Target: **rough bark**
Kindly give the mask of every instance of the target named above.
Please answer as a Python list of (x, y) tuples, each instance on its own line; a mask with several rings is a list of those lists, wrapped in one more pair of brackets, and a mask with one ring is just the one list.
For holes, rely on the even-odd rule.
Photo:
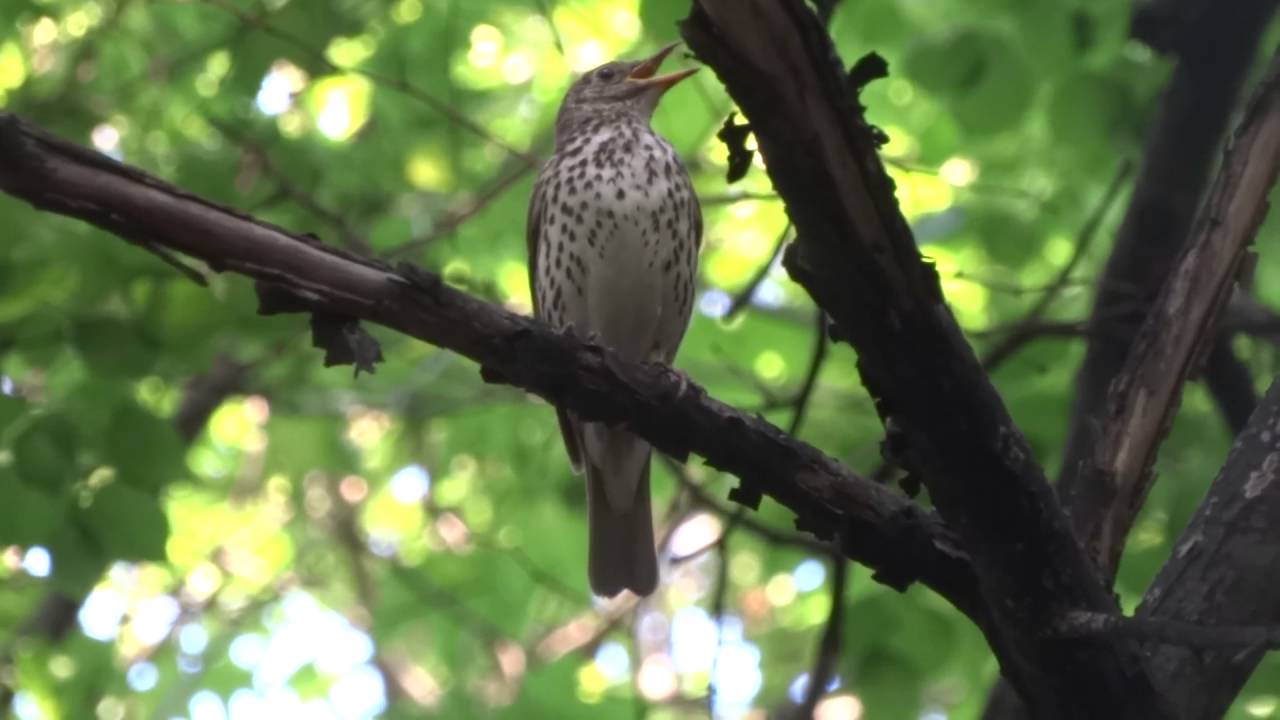
[(929, 585), (981, 625), (986, 617), (968, 561), (937, 517), (900, 494), (854, 474), (834, 460), (758, 418), (718, 402), (693, 383), (686, 385), (665, 366), (627, 362), (607, 348), (582, 342), (452, 288), (431, 274), (402, 265), (399, 270), (281, 229), (183, 191), (141, 171), (40, 131), (14, 116), (0, 113), (0, 189), (41, 209), (81, 219), (151, 250), (197, 258), (215, 269), (247, 275), (301, 303), (306, 310), (371, 321), (472, 358), (492, 376), (574, 410), (587, 419), (626, 424), (672, 457), (685, 458), (691, 451), (796, 512), (798, 525), (826, 540), (841, 531), (845, 555), (875, 570), (880, 581), (900, 589), (917, 580)]
[[(1086, 536), (1104, 510), (1096, 501), (1105, 495), (1097, 488), (1081, 487), (1080, 473), (1103, 434), (1108, 389), (1132, 350), (1137, 331), (1191, 231), (1196, 211), (1210, 180), (1214, 161), (1243, 84), (1256, 58), (1259, 39), (1275, 9), (1276, 0), (1241, 0), (1205, 14), (1200, 1), (1180, 2), (1157, 0), (1139, 12), (1134, 32), (1141, 32), (1156, 17), (1170, 39), (1164, 46), (1178, 54), (1177, 63), (1149, 134), (1133, 195), (1098, 285), (1085, 359), (1078, 375), (1075, 402), (1059, 478), (1059, 491), (1080, 537)], [(1195, 27), (1191, 36), (1176, 28)]]
[(969, 552), (995, 626), (986, 634), (1004, 670), (1041, 717), (1168, 717), (1139, 657), (1125, 643), (1048, 640), (1040, 632), (1057, 617), (1071, 610), (1117, 611), (1115, 603), (1076, 541), (1055, 496), (943, 301), (936, 272), (922, 259), (894, 199), (892, 186), (876, 153), (875, 135), (864, 121), (824, 29), (799, 0), (699, 0), (681, 30), (691, 49), (714, 69), (751, 124), (775, 188), (783, 198), (799, 236), (785, 262), (788, 269), (832, 319), (834, 335), (856, 347), (862, 377), (908, 470), (924, 482), (946, 523), (955, 528)]
[[(1101, 437), (1108, 389), (1130, 354), (1135, 334), (1190, 232), (1198, 205), (1210, 180), (1214, 157), (1228, 126), (1240, 90), (1255, 59), (1261, 35), (1276, 6), (1275, 0), (1246, 0), (1223, 7), (1205, 0), (1140, 0), (1134, 12), (1132, 35), (1155, 49), (1177, 59), (1149, 132), (1135, 188), (1101, 278), (1087, 335), (1086, 356), (1077, 377), (1074, 405), (1058, 479), (1058, 489), (1078, 534), (1084, 538), (1106, 508), (1088, 503), (1105, 495), (1095, 489), (1082, 489), (1077, 477)], [(1241, 413), (1242, 366), (1224, 337), (1205, 370), (1204, 380), (1232, 428)], [(996, 683), (984, 720), (1024, 717), (1025, 710), (1004, 683)]]
[(1155, 479), (1153, 469), (1157, 452), (1172, 423), (1185, 381), (1213, 343), (1216, 322), (1232, 293), (1243, 259), (1268, 211), (1267, 197), (1280, 170), (1280, 59), (1276, 59), (1252, 98), (1197, 224), (1194, 241), (1183, 252), (1136, 339), (1128, 361), (1112, 385), (1103, 436), (1093, 462), (1087, 461), (1076, 490), (1077, 501), (1090, 508), (1105, 508), (1104, 512), (1091, 514), (1096, 523), (1081, 527), (1093, 554), (1106, 573), (1114, 576), (1127, 535)]
[[(1280, 381), (1273, 384), (1242, 433), (1238, 436), (1227, 462), (1211, 486), (1208, 495), (1174, 547), (1173, 555), (1148, 591), (1137, 613), (1142, 618), (1175, 620), (1209, 626), (1238, 624), (1273, 625), (1280, 623), (1280, 585), (1274, 581), (1280, 561), (1280, 475)], [(1255, 649), (1224, 648), (1210, 649), (1168, 645), (1155, 647), (1150, 661), (1166, 696), (1183, 710), (1183, 717), (1196, 720), (1222, 717), (1266, 651), (1261, 644)]]

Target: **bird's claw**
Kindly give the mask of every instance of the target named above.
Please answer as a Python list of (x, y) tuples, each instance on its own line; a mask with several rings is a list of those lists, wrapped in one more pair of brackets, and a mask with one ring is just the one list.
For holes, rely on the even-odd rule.
[(559, 327), (559, 332), (565, 335), (577, 339), (587, 346), (603, 346), (599, 333), (596, 331), (590, 331), (584, 335), (578, 332), (573, 323), (569, 322)]
[(692, 383), (691, 378), (684, 372), (668, 365), (663, 364), (662, 367), (665, 373), (672, 378), (677, 387), (673, 394), (673, 399), (680, 399), (685, 395)]

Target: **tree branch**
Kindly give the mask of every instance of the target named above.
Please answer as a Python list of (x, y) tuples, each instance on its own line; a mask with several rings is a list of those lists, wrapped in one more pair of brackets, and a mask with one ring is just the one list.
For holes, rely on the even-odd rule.
[(1206, 625), (1174, 620), (1089, 613), (1071, 613), (1054, 626), (1051, 633), (1064, 637), (1081, 637), (1108, 636), (1129, 638), (1143, 642), (1178, 646), (1187, 649), (1202, 649), (1243, 651), (1267, 649), (1280, 649), (1280, 626), (1224, 625)]
[(1186, 249), (1142, 329), (1123, 372), (1115, 379), (1097, 464), (1087, 465), (1076, 489), (1086, 507), (1106, 507), (1085, 529), (1093, 553), (1107, 574), (1115, 574), (1126, 536), (1154, 481), (1153, 466), (1157, 451), (1173, 420), (1184, 383), (1214, 339), (1213, 328), (1232, 291), (1242, 260), (1266, 214), (1268, 195), (1280, 170), (1280, 59), (1279, 55), (1251, 100), (1198, 223), (1195, 241)]
[(908, 470), (923, 480), (944, 519), (961, 535), (996, 625), (983, 628), (1005, 671), (1041, 717), (1168, 717), (1134, 650), (1117, 642), (1044, 641), (1039, 630), (1068, 610), (1116, 611), (1115, 602), (1080, 549), (1043, 474), (945, 306), (935, 268), (924, 262), (894, 199), (892, 185), (876, 152), (876, 136), (862, 117), (826, 31), (800, 0), (698, 0), (681, 31), (692, 50), (713, 68), (751, 124), (773, 184), (786, 203), (798, 236), (783, 262), (832, 320), (834, 338), (848, 341), (858, 352), (860, 373), (884, 420), (901, 430)]
[[(1280, 625), (1280, 585), (1274, 581), (1280, 563), (1280, 474), (1280, 382), (1274, 383), (1258, 406), (1197, 511), (1174, 546), (1173, 554), (1148, 590), (1137, 612), (1138, 617), (1160, 622), (1175, 621), (1206, 626), (1247, 624)], [(1270, 631), (1254, 635), (1257, 644), (1216, 649), (1172, 646), (1157, 648), (1150, 661), (1170, 701), (1185, 709), (1184, 718), (1221, 718), (1260, 660), (1276, 633)]]
[[(1092, 504), (1100, 496), (1094, 491), (1079, 488), (1082, 465), (1092, 460), (1106, 417), (1108, 391), (1114, 378), (1123, 370), (1141, 324), (1189, 236), (1200, 199), (1210, 181), (1214, 160), (1241, 88), (1256, 57), (1259, 38), (1275, 8), (1277, 0), (1243, 0), (1196, 22), (1192, 42), (1174, 42), (1179, 58), (1150, 131), (1132, 197), (1098, 287), (1085, 359), (1077, 378), (1075, 405), (1059, 475), (1059, 489), (1078, 533), (1083, 538), (1105, 508)], [(1153, 0), (1146, 3), (1152, 9), (1138, 11), (1181, 14), (1180, 7), (1199, 16), (1202, 0)], [(1145, 38), (1138, 25), (1133, 32)]]
[(937, 517), (898, 494), (858, 476), (814, 448), (788, 436), (774, 426), (710, 398), (696, 384), (686, 387), (664, 366), (625, 361), (609, 349), (581, 341), (449, 287), (436, 276), (403, 265), (400, 270), (288, 232), (186, 192), (145, 173), (48, 134), (14, 116), (0, 113), (0, 189), (41, 209), (82, 219), (124, 237), (138, 233), (220, 270), (247, 275), (304, 301), (306, 309), (372, 321), (469, 357), (506, 382), (570, 408), (586, 419), (625, 425), (676, 459), (696, 451), (713, 466), (741, 477), (740, 496), (757, 499), (765, 493), (797, 513), (797, 525), (825, 539), (842, 530), (845, 555), (874, 569), (880, 581), (900, 589), (917, 580), (929, 585), (981, 624), (985, 616), (967, 560)]

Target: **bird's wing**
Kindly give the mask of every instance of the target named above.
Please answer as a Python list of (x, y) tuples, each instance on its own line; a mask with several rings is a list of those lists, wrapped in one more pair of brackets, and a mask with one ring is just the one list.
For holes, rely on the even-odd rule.
[(538, 300), (537, 283), (538, 274), (537, 269), (539, 238), (543, 221), (542, 212), (543, 206), (542, 197), (544, 185), (544, 173), (540, 173), (534, 184), (528, 208), (526, 228), (527, 264), (529, 276), (529, 284), (534, 316), (541, 318)]
[[(539, 308), (538, 295), (538, 249), (544, 221), (542, 214), (545, 205), (542, 199), (545, 188), (547, 175), (543, 171), (535, 182), (528, 209), (526, 232), (530, 294), (535, 317), (546, 319)], [(578, 426), (567, 411), (557, 406), (556, 412), (564, 444), (572, 466), (575, 472), (581, 472), (583, 467)]]
[(689, 178), (685, 175), (677, 182), (683, 184), (682, 190), (688, 193), (690, 201), (685, 213), (689, 236), (673, 246), (671, 259), (677, 269), (676, 275), (666, 277), (662, 307), (664, 316), (650, 357), (668, 364), (673, 362), (690, 322), (694, 302), (699, 250), (702, 242), (703, 221), (696, 193)]

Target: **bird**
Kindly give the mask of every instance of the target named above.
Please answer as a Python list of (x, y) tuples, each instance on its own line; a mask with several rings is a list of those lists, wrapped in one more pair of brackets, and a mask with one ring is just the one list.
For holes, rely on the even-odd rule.
[[(690, 322), (702, 226), (701, 210), (687, 170), (673, 146), (650, 127), (654, 110), (666, 92), (699, 69), (695, 67), (658, 76), (661, 63), (680, 43), (670, 44), (644, 60), (616, 60), (587, 71), (570, 85), (556, 115), (554, 152), (540, 170), (530, 201), (526, 235), (534, 314), (555, 328), (608, 346), (627, 359), (671, 365)], [(579, 420), (571, 411), (556, 408), (562, 439), (574, 471), (586, 476), (588, 515), (588, 579), (593, 594), (610, 598), (626, 590), (643, 597), (656, 590), (658, 574), (649, 485), (651, 445), (623, 428)]]

